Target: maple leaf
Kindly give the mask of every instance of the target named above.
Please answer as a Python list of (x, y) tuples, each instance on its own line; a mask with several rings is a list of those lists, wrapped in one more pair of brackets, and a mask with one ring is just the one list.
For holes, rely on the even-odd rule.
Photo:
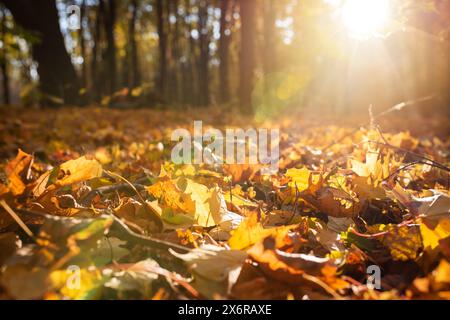
[(165, 176), (159, 178), (154, 185), (147, 187), (147, 191), (156, 198), (157, 198), (164, 207), (168, 207), (172, 209), (176, 212), (179, 211), (185, 213), (189, 213), (195, 211), (195, 204), (192, 199), (188, 195), (184, 194), (178, 184), (178, 180), (169, 178), (171, 177)]
[(352, 159), (350, 160), (352, 171), (360, 177), (370, 178), (371, 184), (375, 187), (379, 185), (383, 180), (389, 176), (389, 168), (390, 158), (389, 154), (384, 157), (383, 158), (379, 150), (368, 150), (366, 153), (366, 158), (365, 163)]
[(387, 247), (388, 247), (394, 260), (406, 261), (407, 260), (413, 260), (418, 257), (419, 251), (422, 247), (422, 240), (420, 234), (420, 228), (416, 225), (410, 225), (412, 226), (404, 225), (405, 226), (388, 225), (386, 229), (387, 233), (383, 236), (382, 243)]
[[(15, 197), (16, 196), (21, 195), (24, 191), (26, 186), (23, 180), (23, 174), (25, 170), (29, 170), (30, 166), (33, 162), (33, 156), (26, 153), (19, 149), (16, 158), (8, 163), (5, 168), (5, 172), (8, 179), (8, 183), (9, 189)], [(2, 191), (3, 194), (6, 190)]]
[(248, 252), (250, 257), (259, 264), (265, 274), (270, 277), (282, 282), (292, 284), (304, 284), (310, 282), (319, 286), (332, 295), (336, 297), (338, 296), (333, 288), (340, 289), (348, 287), (348, 283), (336, 277), (336, 273), (337, 269), (329, 258), (323, 258), (312, 255), (304, 254), (294, 254), (285, 252), (277, 249), (276, 239), (272, 237), (268, 237), (253, 246)]
[(318, 174), (315, 174), (309, 170), (305, 167), (299, 169), (294, 168), (288, 169), (285, 175), (287, 177), (291, 180), (288, 185), (292, 188), (295, 193), (295, 189), (296, 190), (301, 193), (302, 192), (307, 192), (313, 194), (321, 187), (323, 180), (322, 175)]
[(185, 186), (182, 191), (189, 196), (195, 204), (195, 209), (194, 218), (197, 224), (204, 227), (209, 227), (218, 225), (222, 221), (222, 217), (227, 210), (223, 207), (218, 190), (214, 188), (209, 189), (205, 186), (188, 179), (184, 180), (186, 181), (181, 180), (180, 183)]
[(258, 220), (257, 213), (253, 213), (243, 221), (236, 230), (232, 232), (232, 237), (227, 241), (232, 249), (241, 250), (247, 248), (261, 240), (269, 236), (273, 236), (279, 239), (283, 239), (291, 229), (292, 229), (296, 226), (288, 226), (272, 228), (264, 228), (262, 224)]
[[(189, 222), (186, 218), (178, 215), (186, 215), (192, 217), (189, 219), (196, 224), (203, 227), (210, 227), (215, 226), (221, 223), (225, 214), (227, 213), (226, 205), (222, 195), (217, 188), (209, 188), (204, 185), (197, 183), (190, 179), (183, 177), (175, 179), (170, 179), (167, 175), (159, 179), (157, 183), (147, 188), (147, 191), (159, 200), (162, 206), (161, 216), (169, 223), (182, 224)], [(173, 211), (166, 211), (170, 209)]]
[[(146, 205), (157, 214), (162, 217), (160, 209), (156, 204), (147, 201), (144, 205), (141, 203), (131, 198), (123, 198), (119, 206), (114, 209), (116, 216), (117, 216), (132, 224), (131, 228), (135, 231), (139, 233), (143, 231), (151, 233), (158, 229), (157, 225), (156, 225), (152, 219), (153, 217), (150, 212), (146, 210), (145, 205)], [(136, 230), (135, 226), (139, 226), (139, 230)]]
[(98, 161), (94, 159), (90, 160), (84, 156), (74, 160), (70, 160), (60, 165), (58, 175), (54, 185), (61, 186), (59, 187), (70, 185), (78, 182), (85, 181), (89, 180), (94, 178), (101, 177), (102, 173), (102, 166)]
[(426, 219), (420, 225), (420, 230), (423, 241), (423, 245), (426, 251), (430, 251), (434, 250), (440, 245), (440, 241), (450, 237), (450, 219), (444, 218), (436, 222), (428, 222), (428, 224)]
[(360, 202), (359, 199), (351, 197), (350, 195), (339, 189), (329, 187), (325, 187), (318, 190), (316, 197), (306, 194), (302, 196), (307, 201), (322, 212), (330, 216), (338, 218), (348, 218), (357, 216), (363, 207), (363, 203)]
[(386, 197), (386, 195), (385, 191), (382, 187), (378, 186), (375, 187), (372, 183), (371, 185), (371, 179), (367, 177), (356, 177), (352, 178), (353, 190), (360, 198), (375, 199), (382, 199)]
[(291, 178), (291, 180), (288, 185), (292, 188), (297, 188), (299, 193), (309, 189), (310, 183), (309, 185), (310, 179), (309, 181), (311, 173), (307, 168), (304, 167), (300, 169), (292, 168), (293, 169), (288, 169), (285, 175), (287, 177)]

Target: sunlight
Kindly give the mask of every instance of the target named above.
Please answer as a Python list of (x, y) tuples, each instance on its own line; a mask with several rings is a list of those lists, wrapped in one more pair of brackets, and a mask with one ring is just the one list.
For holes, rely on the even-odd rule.
[(347, 0), (343, 5), (341, 13), (343, 21), (351, 36), (357, 38), (365, 38), (375, 33), (385, 27), (389, 19), (390, 11), (389, 0)]

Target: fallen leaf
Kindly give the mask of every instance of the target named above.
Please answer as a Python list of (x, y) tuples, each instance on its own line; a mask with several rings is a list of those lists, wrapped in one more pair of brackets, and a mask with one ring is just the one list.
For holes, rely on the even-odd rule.
[(24, 182), (24, 173), (27, 174), (24, 170), (28, 170), (33, 161), (33, 156), (26, 153), (19, 149), (18, 153), (15, 159), (11, 161), (6, 165), (5, 170), (6, 175), (8, 179), (8, 183), (9, 189), (13, 194), (15, 196), (21, 195), (25, 190), (26, 185)]
[(54, 184), (60, 187), (74, 184), (82, 181), (86, 181), (94, 178), (101, 177), (102, 173), (102, 167), (98, 161), (94, 159), (90, 160), (84, 156), (74, 160), (70, 160), (60, 165), (57, 179)]

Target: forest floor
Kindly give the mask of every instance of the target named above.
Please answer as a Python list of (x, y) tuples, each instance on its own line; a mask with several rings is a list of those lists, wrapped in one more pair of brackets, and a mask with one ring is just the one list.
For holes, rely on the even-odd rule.
[[(182, 111), (122, 110), (91, 107), (51, 109), (1, 109), (0, 125), (0, 299), (212, 299), (225, 298), (250, 299), (450, 299), (450, 134), (447, 116), (427, 116), (402, 110), (379, 118), (291, 114), (264, 122), (213, 109)], [(181, 127), (192, 130), (194, 120), (202, 120), (205, 127), (279, 128), (281, 133), (279, 172), (270, 176), (261, 174), (261, 165), (175, 165), (170, 160), (174, 143), (170, 139), (172, 131)]]

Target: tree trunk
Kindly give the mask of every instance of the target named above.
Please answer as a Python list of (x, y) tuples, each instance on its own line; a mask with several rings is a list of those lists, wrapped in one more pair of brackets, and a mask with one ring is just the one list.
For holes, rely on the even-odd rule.
[(201, 0), (199, 4), (199, 15), (198, 13), (199, 21), (199, 40), (200, 54), (198, 63), (199, 65), (199, 106), (208, 106), (210, 102), (209, 81), (209, 71), (208, 67), (209, 63), (209, 31), (207, 23), (208, 17), (208, 5), (206, 0)]
[(196, 104), (197, 92), (196, 86), (195, 75), (194, 76), (195, 71), (196, 51), (195, 40), (192, 36), (192, 21), (187, 18), (191, 15), (190, 4), (190, 0), (185, 0), (184, 6), (186, 13), (184, 20), (184, 26), (186, 30), (186, 36), (187, 40), (186, 43), (186, 47), (184, 53), (185, 58), (183, 64), (183, 98), (185, 103), (192, 106), (192, 105)]
[(180, 101), (179, 80), (179, 60), (180, 52), (179, 54), (180, 48), (179, 50), (180, 35), (179, 30), (180, 24), (179, 22), (181, 18), (178, 12), (178, 7), (180, 1), (176, 0), (171, 1), (172, 7), (172, 13), (176, 18), (176, 20), (173, 32), (172, 41), (172, 52), (171, 56), (172, 60), (171, 73), (171, 90), (173, 93), (173, 101), (177, 103), (181, 102)]
[(131, 87), (134, 88), (140, 86), (141, 82), (141, 76), (139, 66), (138, 52), (136, 34), (136, 29), (138, 9), (138, 0), (131, 0), (132, 8), (132, 16), (129, 28), (129, 38), (131, 43), (130, 47), (131, 59), (131, 73), (132, 71), (131, 80)]
[(240, 0), (241, 35), (240, 58), (240, 83), (239, 94), (241, 109), (246, 113), (252, 113), (252, 94), (254, 83), (254, 76), (255, 64), (254, 60), (255, 52), (255, 8), (254, 1)]
[(86, 16), (86, 0), (83, 0), (83, 1), (80, 8), (80, 28), (78, 34), (79, 34), (80, 48), (80, 53), (83, 60), (82, 69), (81, 82), (81, 86), (84, 88), (88, 87), (87, 86), (88, 79), (87, 68), (87, 62), (86, 45), (84, 39), (84, 26), (83, 22)]
[(171, 41), (173, 37), (173, 33), (171, 24), (169, 19), (172, 15), (172, 5), (173, 1), (165, 1), (165, 5), (166, 19), (165, 21), (166, 25), (166, 42), (167, 46), (166, 50), (167, 54), (166, 59), (167, 60), (166, 65), (167, 65), (166, 70), (166, 102), (171, 104), (174, 100), (174, 90), (173, 92), (174, 84), (173, 55), (173, 47)]
[(220, 102), (225, 103), (229, 102), (230, 98), (229, 66), (229, 48), (231, 37), (230, 22), (231, 18), (230, 14), (231, 2), (230, 0), (222, 0), (220, 10), (221, 10), (220, 25), (219, 57), (220, 63), (219, 67), (220, 81)]
[(99, 53), (101, 34), (101, 26), (103, 25), (104, 9), (104, 0), (99, 0), (99, 4), (97, 8), (96, 19), (93, 34), (93, 40), (94, 44), (92, 50), (92, 60), (91, 69), (92, 87), (91, 94), (94, 101), (99, 102), (102, 94), (101, 85), (102, 82), (101, 77), (102, 72), (99, 69), (99, 63), (100, 59), (99, 57)]
[(116, 0), (108, 0), (108, 13), (105, 20), (105, 28), (107, 44), (106, 54), (108, 75), (108, 88), (109, 94), (113, 94), (117, 88), (117, 75), (116, 52), (116, 47), (115, 43), (114, 30), (116, 22)]
[(44, 95), (43, 102), (51, 104), (55, 97), (62, 99), (65, 103), (74, 104), (79, 104), (79, 85), (75, 70), (65, 47), (63, 36), (60, 30), (58, 12), (56, 6), (55, 0), (0, 0), (11, 12), (17, 24), (21, 25), (26, 31), (38, 33), (40, 41), (32, 44), (32, 54), (33, 58), (38, 64), (38, 72), (40, 80), (40, 88)]
[(264, 74), (268, 75), (276, 70), (276, 32), (275, 28), (276, 14), (274, 0), (265, 0), (264, 5), (264, 43), (263, 62)]
[(159, 40), (159, 71), (157, 87), (160, 94), (164, 99), (166, 96), (166, 89), (167, 67), (167, 40), (165, 31), (164, 20), (164, 15), (163, 0), (156, 0), (157, 24), (157, 29)]
[(8, 61), (6, 41), (7, 26), (6, 25), (6, 11), (2, 8), (1, 12), (2, 16), (1, 21), (1, 40), (3, 44), (1, 57), (0, 58), (0, 64), (2, 76), (3, 99), (4, 104), (9, 106), (10, 102), (9, 81), (8, 65)]

